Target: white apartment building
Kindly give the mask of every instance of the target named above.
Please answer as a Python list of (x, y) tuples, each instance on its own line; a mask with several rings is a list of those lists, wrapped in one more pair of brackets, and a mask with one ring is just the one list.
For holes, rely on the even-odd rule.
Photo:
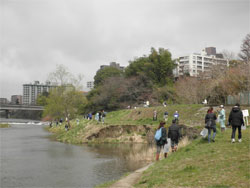
[(216, 52), (216, 48), (214, 47), (208, 47), (199, 54), (200, 53), (193, 53), (189, 55), (179, 57), (176, 62), (177, 66), (176, 71), (175, 69), (174, 73), (176, 77), (188, 74), (191, 76), (198, 76), (200, 73), (208, 71), (211, 69), (211, 66), (216, 65), (229, 66), (229, 61), (226, 59), (224, 59), (222, 54), (217, 54)]
[(92, 81), (88, 81), (87, 84), (87, 88), (90, 89), (94, 88), (94, 82)]
[(23, 104), (30, 105), (30, 104), (35, 105), (36, 103), (37, 97), (44, 92), (50, 92), (51, 90), (52, 89), (58, 87), (55, 85), (51, 85), (51, 83), (50, 82), (46, 82), (46, 84), (40, 84), (39, 81), (35, 81), (34, 84), (23, 84)]

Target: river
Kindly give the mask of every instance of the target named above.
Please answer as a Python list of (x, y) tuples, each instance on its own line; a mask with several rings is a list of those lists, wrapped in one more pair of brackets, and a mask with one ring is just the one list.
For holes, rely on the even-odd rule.
[(0, 128), (0, 144), (1, 148), (0, 157), (1, 161), (0, 165), (1, 187), (3, 188), (12, 187), (39, 188), (63, 187), (72, 188), (79, 187), (88, 188), (109, 181), (119, 179), (124, 173), (133, 171), (145, 165), (145, 163), (140, 163), (126, 159), (126, 155), (130, 153), (135, 153), (140, 152), (148, 147), (144, 145), (118, 144), (84, 145), (73, 145), (57, 142), (50, 139), (50, 133), (44, 130), (45, 125), (37, 122), (28, 123), (26, 119), (22, 121), (18, 120), (20, 123), (12, 123), (10, 128)]

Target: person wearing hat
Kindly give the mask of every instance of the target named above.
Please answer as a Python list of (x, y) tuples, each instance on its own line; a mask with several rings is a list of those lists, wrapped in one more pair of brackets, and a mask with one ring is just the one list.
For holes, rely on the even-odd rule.
[(232, 143), (236, 142), (235, 141), (235, 136), (236, 130), (238, 127), (238, 141), (241, 142), (242, 140), (241, 128), (242, 124), (244, 126), (243, 114), (240, 108), (240, 105), (237, 103), (232, 109), (229, 116), (228, 123), (228, 124), (232, 126), (232, 136), (231, 134)]
[(225, 121), (226, 119), (225, 114), (225, 110), (223, 105), (220, 105), (219, 117), (219, 121), (221, 130), (221, 132), (224, 132), (226, 127), (225, 126)]

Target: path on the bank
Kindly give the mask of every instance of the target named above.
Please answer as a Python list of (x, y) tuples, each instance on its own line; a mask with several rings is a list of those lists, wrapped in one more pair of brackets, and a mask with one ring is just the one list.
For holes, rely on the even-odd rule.
[(153, 163), (152, 163), (148, 165), (140, 169), (139, 169), (125, 177), (121, 179), (109, 187), (112, 188), (129, 188), (133, 187), (133, 186), (139, 178), (143, 172), (149, 168)]

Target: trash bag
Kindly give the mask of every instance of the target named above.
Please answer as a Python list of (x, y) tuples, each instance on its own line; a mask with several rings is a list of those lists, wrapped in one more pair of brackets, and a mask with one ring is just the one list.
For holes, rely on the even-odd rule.
[(208, 133), (208, 129), (204, 128), (203, 129), (200, 134), (204, 139), (206, 137)]

